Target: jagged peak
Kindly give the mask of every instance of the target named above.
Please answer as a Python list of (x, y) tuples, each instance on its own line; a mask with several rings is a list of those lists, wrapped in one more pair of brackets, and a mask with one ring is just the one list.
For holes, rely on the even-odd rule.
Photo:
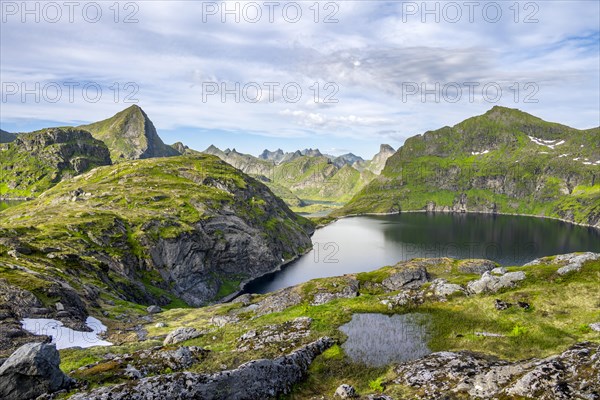
[(395, 150), (391, 145), (387, 144), (381, 144), (380, 147), (379, 153), (388, 152), (395, 152)]

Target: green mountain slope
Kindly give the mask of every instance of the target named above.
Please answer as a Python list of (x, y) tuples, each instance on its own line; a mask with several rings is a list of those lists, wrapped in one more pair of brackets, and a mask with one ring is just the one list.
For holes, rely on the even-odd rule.
[(16, 138), (16, 134), (11, 133), (0, 129), (0, 143), (8, 143), (14, 141)]
[(579, 223), (600, 225), (600, 129), (579, 130), (562, 125), (548, 122), (518, 110), (499, 107), (495, 107), (483, 115), (468, 119), (452, 127), (446, 127), (410, 138), (388, 161), (380, 176), (364, 188), (344, 207), (335, 214), (342, 215), (373, 212), (394, 212), (410, 210), (447, 211), (460, 212), (469, 211), (515, 213), (557, 217)]
[[(260, 157), (239, 153), (235, 149), (222, 151), (214, 146), (210, 146), (203, 152), (215, 155), (231, 165), (242, 171), (258, 178), (297, 212), (311, 212), (331, 209), (336, 204), (346, 202), (363, 187), (374, 178), (375, 174), (371, 170), (371, 161), (363, 162), (358, 169), (346, 163), (337, 163), (329, 157), (323, 155), (317, 150), (308, 149), (304, 151), (305, 155), (299, 151), (294, 153), (272, 152), (265, 151)], [(383, 154), (376, 160), (390, 157)]]
[(180, 153), (172, 147), (164, 144), (158, 135), (154, 126), (144, 111), (138, 105), (134, 105), (105, 120), (86, 125), (80, 126), (80, 128), (89, 131), (95, 138), (103, 141), (109, 148), (113, 162), (119, 162), (123, 160), (173, 156), (181, 155)]
[(7, 198), (34, 197), (62, 180), (82, 173), (97, 166), (110, 164), (110, 157), (107, 147), (100, 141), (93, 138), (89, 132), (75, 128), (52, 128), (29, 133), (20, 134), (15, 140), (9, 143), (0, 144), (0, 198)]
[(111, 166), (98, 168), (72, 179), (62, 182), (33, 201), (7, 209), (0, 214), (0, 276), (10, 284), (32, 292), (51, 305), (59, 299), (49, 299), (48, 288), (52, 282), (72, 288), (90, 306), (109, 299), (117, 303), (126, 300), (140, 304), (182, 304), (198, 305), (217, 300), (239, 289), (240, 283), (272, 271), (285, 261), (289, 261), (311, 247), (312, 224), (294, 213), (265, 186), (213, 156), (202, 155), (127, 161)]

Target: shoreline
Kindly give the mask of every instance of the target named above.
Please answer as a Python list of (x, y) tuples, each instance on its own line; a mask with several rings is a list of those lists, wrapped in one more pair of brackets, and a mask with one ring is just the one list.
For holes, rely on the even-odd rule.
[(313, 245), (310, 248), (306, 249), (303, 253), (296, 255), (292, 258), (278, 264), (271, 270), (257, 276), (253, 278), (245, 280), (240, 283), (239, 290), (228, 295), (214, 302), (213, 304), (220, 304), (227, 303), (233, 300), (237, 297), (243, 294), (246, 286), (250, 283), (267, 275), (275, 273), (281, 271), (283, 267), (289, 264), (303, 256), (309, 253), (313, 249)]
[(407, 210), (399, 212), (368, 213), (350, 214), (337, 217), (333, 217), (333, 219), (324, 224), (317, 225), (317, 229), (324, 227), (338, 220), (348, 218), (364, 216), (375, 216), (398, 215), (405, 213), (429, 213), (434, 214), (438, 213), (449, 214), (474, 214), (499, 215), (529, 217), (555, 220), (567, 223), (572, 225), (591, 228), (600, 230), (600, 226), (580, 223), (557, 217), (537, 215), (530, 214), (512, 213), (497, 212), (473, 211), (460, 212), (450, 211), (438, 211), (416, 210)]

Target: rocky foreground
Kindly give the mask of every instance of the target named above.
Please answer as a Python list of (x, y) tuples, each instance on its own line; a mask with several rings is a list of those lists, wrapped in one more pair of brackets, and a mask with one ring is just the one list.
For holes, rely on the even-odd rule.
[[(195, 309), (156, 310), (144, 317), (147, 321), (145, 338), (111, 347), (62, 351), (62, 372), (58, 353), (51, 344), (31, 343), (25, 345), (0, 364), (0, 398), (10, 400), (35, 398), (110, 399), (269, 399), (288, 394), (295, 399), (353, 398), (358, 399), (600, 399), (600, 329), (597, 292), (600, 273), (600, 254), (579, 253), (542, 258), (522, 267), (501, 267), (486, 260), (418, 259), (371, 272), (316, 280), (266, 295), (243, 295), (231, 303)], [(432, 352), (424, 357), (375, 368), (350, 359), (343, 350), (347, 337), (338, 329), (355, 314), (366, 312), (396, 314), (415, 312), (430, 317), (428, 342)]]

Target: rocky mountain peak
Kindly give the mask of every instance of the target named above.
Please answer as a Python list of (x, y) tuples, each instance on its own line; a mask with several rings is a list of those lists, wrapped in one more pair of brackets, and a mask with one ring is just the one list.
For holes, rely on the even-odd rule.
[(107, 119), (79, 127), (88, 131), (97, 139), (101, 140), (106, 143), (110, 151), (113, 162), (121, 160), (173, 156), (180, 155), (180, 153), (172, 147), (165, 145), (159, 136), (152, 122), (142, 108), (136, 105), (133, 105), (124, 110)]

